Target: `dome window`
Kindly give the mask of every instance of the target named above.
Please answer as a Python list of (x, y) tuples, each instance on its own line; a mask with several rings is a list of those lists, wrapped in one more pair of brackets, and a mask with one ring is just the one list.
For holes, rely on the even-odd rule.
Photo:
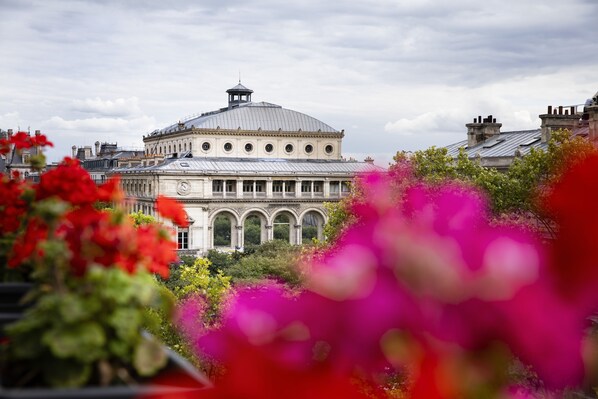
[(325, 151), (327, 154), (331, 154), (332, 153), (334, 149), (332, 145), (326, 145), (325, 150)]
[(202, 150), (205, 151), (209, 151), (211, 147), (210, 143), (208, 142), (203, 142), (202, 145)]
[(293, 145), (291, 144), (287, 144), (285, 147), (285, 152), (290, 153), (292, 153), (294, 149)]
[(228, 152), (232, 151), (233, 145), (232, 147), (232, 143), (228, 142), (224, 144), (224, 149), (227, 153)]
[(249, 153), (251, 153), (253, 150), (253, 144), (249, 143), (246, 143), (244, 147), (246, 152)]
[(311, 144), (307, 144), (305, 147), (305, 151), (308, 155), (309, 154), (313, 152), (313, 146)]
[(267, 153), (271, 153), (273, 150), (273, 145), (271, 144), (266, 144), (265, 149), (265, 150)]

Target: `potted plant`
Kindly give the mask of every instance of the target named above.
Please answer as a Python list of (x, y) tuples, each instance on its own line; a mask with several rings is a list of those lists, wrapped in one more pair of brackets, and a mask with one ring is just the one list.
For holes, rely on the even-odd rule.
[[(155, 388), (159, 391), (198, 389), (210, 383), (187, 365), (181, 365), (181, 361), (150, 335), (141, 333), (149, 319), (146, 315), (147, 309), (168, 307), (168, 295), (163, 295), (153, 273), (167, 277), (170, 263), (176, 260), (176, 246), (167, 230), (157, 223), (136, 227), (121, 207), (124, 197), (116, 177), (98, 187), (77, 160), (66, 158), (59, 166), (40, 175), (38, 183), (22, 182), (17, 175), (2, 178), (1, 189), (6, 195), (0, 198), (1, 248), (3, 276), (17, 270), (24, 271), (33, 284), (25, 299), (29, 304), (16, 321), (4, 327), (5, 338), (1, 341), (0, 374), (0, 397), (133, 397), (148, 391), (147, 387), (136, 389), (165, 367), (185, 371), (185, 387)], [(32, 146), (50, 145), (43, 135), (31, 137), (25, 133), (0, 142), (0, 152), (12, 148), (18, 150)], [(157, 205), (159, 212), (181, 224), (186, 223), (182, 208), (173, 201), (161, 198)], [(101, 209), (103, 203), (112, 203), (111, 210)], [(34, 159), (32, 166), (39, 169), (40, 159)]]

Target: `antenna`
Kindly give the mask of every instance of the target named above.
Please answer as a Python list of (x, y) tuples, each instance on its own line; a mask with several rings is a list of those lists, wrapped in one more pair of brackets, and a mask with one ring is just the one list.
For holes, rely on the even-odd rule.
[(239, 68), (239, 84), (241, 84), (241, 72)]

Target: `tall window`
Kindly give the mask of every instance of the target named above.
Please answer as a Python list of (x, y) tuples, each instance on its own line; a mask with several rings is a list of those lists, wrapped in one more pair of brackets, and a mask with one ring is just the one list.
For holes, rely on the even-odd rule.
[(212, 190), (215, 193), (222, 193), (223, 191), (223, 181), (221, 180), (214, 180), (212, 184), (213, 185)]
[(243, 192), (245, 193), (249, 193), (253, 192), (253, 185), (254, 181), (252, 180), (245, 180), (247, 181), (243, 181)]
[(283, 182), (281, 181), (273, 181), (272, 190), (277, 193), (282, 193), (283, 189)]
[(177, 231), (178, 229), (177, 237), (178, 249), (188, 249), (189, 247), (189, 229), (187, 228), (178, 228)]

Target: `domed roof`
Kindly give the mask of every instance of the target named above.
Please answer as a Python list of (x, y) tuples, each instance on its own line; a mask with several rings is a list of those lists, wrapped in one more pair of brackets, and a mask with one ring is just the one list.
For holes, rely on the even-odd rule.
[(179, 124), (171, 125), (161, 131), (165, 133), (183, 128), (219, 129), (234, 130), (254, 130), (290, 132), (306, 131), (311, 132), (338, 133), (335, 129), (315, 118), (299, 112), (283, 108), (278, 105), (265, 102), (248, 102), (231, 109), (225, 108), (218, 111), (210, 112), (187, 120)]

